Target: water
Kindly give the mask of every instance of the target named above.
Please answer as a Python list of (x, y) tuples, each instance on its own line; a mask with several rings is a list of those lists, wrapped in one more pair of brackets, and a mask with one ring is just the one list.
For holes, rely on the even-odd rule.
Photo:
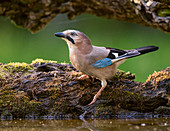
[(158, 118), (156, 119), (114, 119), (100, 120), (100, 119), (81, 121), (83, 120), (20, 120), (1, 120), (0, 123), (0, 131), (2, 130), (3, 131), (132, 131), (136, 130), (141, 131), (170, 131), (170, 118)]

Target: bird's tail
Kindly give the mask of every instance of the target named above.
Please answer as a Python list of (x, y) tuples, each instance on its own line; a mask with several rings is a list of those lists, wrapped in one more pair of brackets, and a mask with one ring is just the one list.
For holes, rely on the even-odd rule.
[(136, 50), (142, 54), (143, 54), (155, 51), (159, 49), (157, 46), (146, 46), (144, 47), (143, 47), (135, 49)]
[(135, 49), (126, 51), (128, 52), (126, 56), (128, 58), (136, 57), (137, 56), (147, 53), (155, 51), (159, 49), (157, 46), (147, 46), (138, 48)]
[(113, 62), (111, 63), (117, 62), (121, 60), (134, 57), (147, 53), (158, 50), (158, 47), (154, 46), (147, 46), (139, 48), (138, 48), (131, 50), (126, 50), (127, 53), (124, 54), (120, 56), (115, 59), (111, 60)]

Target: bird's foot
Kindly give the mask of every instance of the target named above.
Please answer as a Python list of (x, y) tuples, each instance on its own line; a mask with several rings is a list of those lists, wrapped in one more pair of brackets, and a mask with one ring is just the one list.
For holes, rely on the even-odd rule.
[(73, 78), (76, 80), (82, 80), (89, 79), (89, 76), (87, 75), (82, 75), (79, 77)]
[(92, 99), (91, 103), (88, 104), (89, 106), (95, 103), (98, 97), (100, 96), (100, 92), (99, 92), (93, 97), (93, 101)]
[(88, 104), (89, 106), (95, 103), (96, 101), (96, 99), (94, 99), (91, 101), (92, 102)]
[(85, 116), (87, 112), (86, 110), (84, 113), (79, 116), (79, 117), (81, 120), (85, 120)]
[(77, 107), (82, 109), (83, 111), (84, 109), (84, 113), (82, 113), (79, 117), (80, 119), (84, 121), (85, 119), (86, 114), (90, 112), (93, 112), (94, 108), (95, 107), (97, 103), (92, 104), (94, 105), (88, 106), (90, 105), (83, 106), (77, 105)]

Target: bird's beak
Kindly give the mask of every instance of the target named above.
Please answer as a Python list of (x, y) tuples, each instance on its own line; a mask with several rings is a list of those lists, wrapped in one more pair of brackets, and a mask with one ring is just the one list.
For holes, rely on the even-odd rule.
[(73, 43), (71, 44), (75, 44), (74, 40), (69, 36), (62, 33), (63, 32), (61, 32), (55, 33), (55, 36), (65, 38), (71, 42)]
[(61, 32), (59, 32), (54, 34), (56, 35), (54, 36), (66, 38), (68, 36), (66, 35), (65, 35)]

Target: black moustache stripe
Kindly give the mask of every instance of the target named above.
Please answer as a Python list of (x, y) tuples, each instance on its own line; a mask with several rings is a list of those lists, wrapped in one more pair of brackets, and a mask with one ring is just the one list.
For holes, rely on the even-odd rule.
[(66, 38), (74, 44), (75, 44), (74, 40), (69, 36), (66, 36)]

